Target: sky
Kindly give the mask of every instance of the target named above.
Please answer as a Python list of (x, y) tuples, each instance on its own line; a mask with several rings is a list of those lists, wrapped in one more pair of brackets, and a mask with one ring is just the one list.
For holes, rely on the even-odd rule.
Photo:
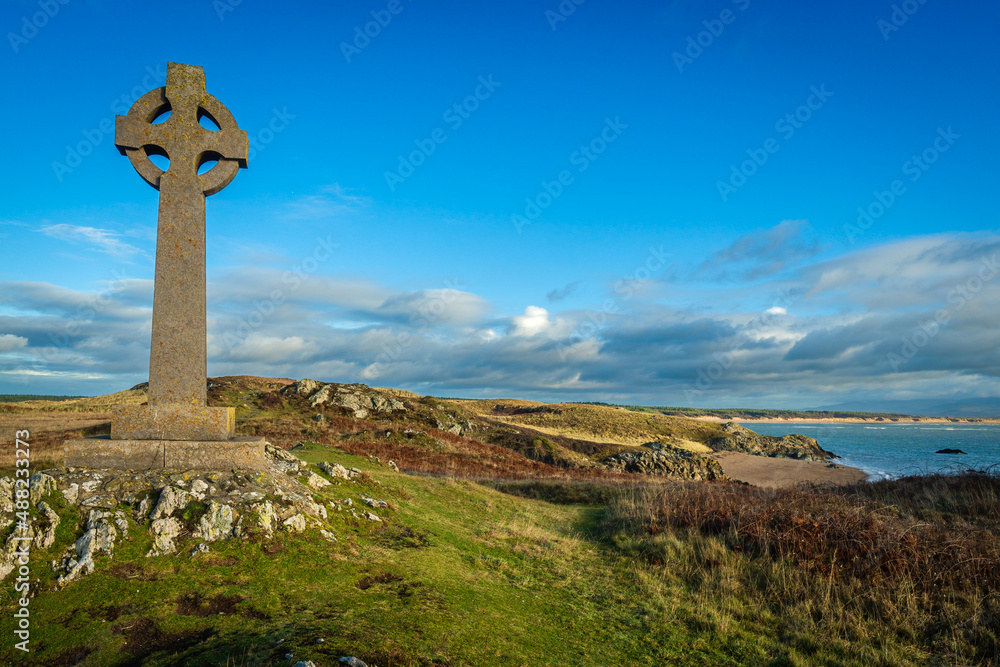
[(0, 393), (95, 395), (125, 389), (148, 378), (158, 197), (114, 146), (113, 120), (148, 90), (164, 85), (168, 61), (203, 66), (209, 92), (227, 106), (251, 141), (249, 168), (207, 202), (208, 372), (358, 382), (436, 395), (709, 407), (804, 408), (842, 404), (861, 410), (877, 399), (1000, 397), (996, 326), (1000, 294), (998, 80), (1000, 7), (995, 3), (900, 2), (783, 3), (737, 0), (610, 3), (602, 0), (474, 1), (377, 0), (343, 2), (4, 0), (0, 8), (3, 156), (0, 172)]

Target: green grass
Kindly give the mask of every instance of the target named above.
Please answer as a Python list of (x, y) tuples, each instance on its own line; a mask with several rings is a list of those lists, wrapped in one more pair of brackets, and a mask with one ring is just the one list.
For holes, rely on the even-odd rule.
[[(84, 516), (55, 497), (50, 502), (62, 518), (56, 546), (32, 555), (32, 578), (38, 578), (38, 595), (31, 603), (33, 653), (15, 658), (22, 664), (142, 665), (282, 665), (285, 652), (329, 665), (342, 655), (356, 655), (375, 665), (443, 665), (752, 664), (784, 649), (773, 631), (750, 616), (735, 634), (706, 617), (704, 594), (693, 595), (688, 582), (655, 579), (645, 564), (595, 532), (605, 511), (598, 505), (559, 505), (508, 495), (472, 482), (397, 474), (367, 461), (315, 445), (296, 454), (309, 461), (332, 460), (368, 471), (370, 478), (363, 485), (344, 484), (329, 489), (328, 499), (367, 493), (390, 501), (395, 510), (383, 510), (387, 523), (356, 522), (346, 514), (333, 512), (329, 523), (339, 542), (325, 543), (314, 530), (301, 535), (282, 533), (271, 543), (254, 539), (213, 543), (210, 554), (193, 559), (186, 556), (194, 541), (182, 543), (182, 555), (145, 559), (153, 539), (143, 527), (131, 525), (131, 541), (117, 540), (114, 559), (100, 559), (95, 573), (55, 593), (55, 575), (47, 565), (76, 537)], [(0, 592), (0, 636), (11, 637), (14, 593), (9, 579)]]

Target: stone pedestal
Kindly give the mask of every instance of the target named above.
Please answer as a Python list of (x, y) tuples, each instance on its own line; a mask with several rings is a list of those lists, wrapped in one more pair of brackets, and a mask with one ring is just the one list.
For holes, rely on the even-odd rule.
[(225, 440), (197, 440), (113, 439), (109, 437), (96, 438), (74, 439), (66, 441), (64, 447), (64, 458), (66, 467), (106, 468), (140, 470), (165, 468), (176, 469), (225, 470), (234, 469), (265, 469), (265, 437), (238, 437)]
[(116, 406), (112, 423), (111, 438), (115, 440), (229, 440), (235, 435), (235, 408), (211, 407), (192, 405), (168, 404), (166, 405)]

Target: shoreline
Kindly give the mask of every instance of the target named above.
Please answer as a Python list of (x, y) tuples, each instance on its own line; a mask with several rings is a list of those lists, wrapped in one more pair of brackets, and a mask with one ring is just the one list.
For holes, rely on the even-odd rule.
[(773, 489), (793, 487), (805, 483), (809, 484), (842, 486), (864, 481), (869, 478), (869, 474), (860, 469), (830, 462), (812, 461), (752, 455), (741, 452), (717, 451), (704, 456), (713, 458), (721, 465), (725, 474), (733, 479), (760, 487)]
[(778, 418), (730, 419), (712, 416), (699, 416), (692, 419), (714, 423), (725, 423), (729, 422), (744, 423), (777, 423), (800, 424), (876, 424), (882, 426), (924, 424), (977, 425), (985, 424), (990, 425), (1000, 424), (1000, 419), (994, 418), (945, 418), (941, 417), (889, 418)]

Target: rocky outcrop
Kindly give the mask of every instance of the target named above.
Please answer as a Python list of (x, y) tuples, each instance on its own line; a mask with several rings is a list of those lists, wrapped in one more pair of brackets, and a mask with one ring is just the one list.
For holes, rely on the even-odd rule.
[(307, 398), (310, 406), (314, 408), (324, 405), (339, 407), (345, 409), (356, 419), (365, 419), (372, 414), (389, 413), (406, 409), (402, 402), (392, 397), (387, 397), (365, 385), (356, 384), (350, 385), (322, 384), (312, 379), (303, 379), (285, 388), (282, 392), (287, 395), (297, 395)]
[(697, 453), (665, 443), (652, 443), (639, 450), (622, 452), (601, 461), (611, 469), (632, 473), (653, 475), (691, 480), (705, 481), (728, 480), (721, 467), (715, 460)]
[(762, 435), (733, 422), (727, 422), (720, 427), (727, 435), (711, 439), (708, 444), (715, 451), (733, 451), (762, 456), (814, 461), (825, 461), (838, 456), (821, 448), (816, 440), (799, 434), (792, 434), (779, 437)]
[[(338, 543), (333, 528), (347, 517), (332, 522), (328, 509), (349, 514), (357, 527), (365, 521), (383, 522), (396, 507), (360, 491), (379, 487), (380, 483), (356, 468), (326, 461), (315, 467), (283, 449), (266, 444), (267, 470), (169, 470), (125, 471), (74, 467), (51, 469), (27, 479), (0, 478), (0, 527), (7, 528), (17, 519), (16, 492), (27, 505), (30, 497), (39, 501), (22, 527), (4, 532), (0, 548), (0, 581), (12, 574), (26, 549), (55, 552), (47, 556), (62, 588), (102, 567), (102, 561), (113, 559), (116, 543), (129, 539), (130, 529), (149, 533), (153, 540), (146, 557), (160, 557), (172, 554), (196, 556), (209, 552), (209, 545), (225, 540), (253, 538), (282, 539), (281, 534), (315, 531), (324, 543)], [(72, 524), (79, 518), (87, 517), (72, 543), (61, 543), (56, 528), (67, 521)], [(350, 497), (344, 498), (344, 508), (338, 498), (353, 490), (357, 500), (381, 511), (383, 517), (367, 511), (358, 514)], [(61, 517), (52, 509), (64, 500), (68, 507)]]

